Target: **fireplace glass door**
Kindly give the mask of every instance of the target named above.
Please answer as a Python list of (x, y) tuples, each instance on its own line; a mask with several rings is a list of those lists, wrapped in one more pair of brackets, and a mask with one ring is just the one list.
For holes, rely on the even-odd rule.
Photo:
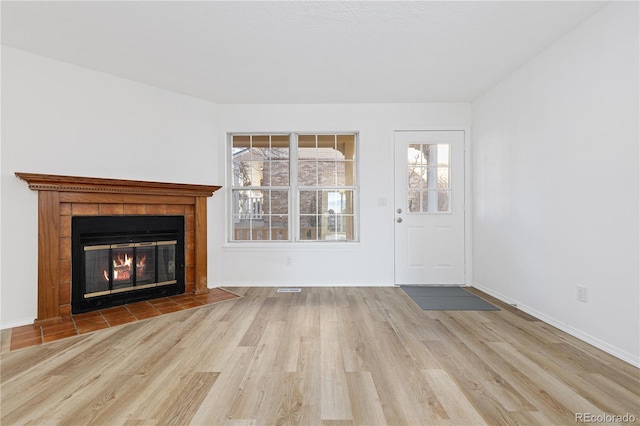
[(157, 246), (158, 262), (158, 284), (172, 283), (176, 281), (176, 270), (175, 266), (176, 244), (171, 242), (158, 242)]
[[(135, 284), (137, 288), (146, 288), (151, 287), (158, 283), (155, 266), (156, 262), (156, 249), (157, 243), (152, 242), (150, 243), (137, 243), (135, 246), (134, 264), (135, 280)], [(176, 244), (174, 240), (172, 244)]]
[(88, 295), (102, 295), (110, 293), (110, 264), (111, 258), (109, 245), (101, 245), (99, 246), (92, 246), (84, 247), (85, 269), (85, 298)]
[(90, 246), (84, 246), (85, 291), (84, 298), (88, 298), (129, 291), (139, 290), (158, 286), (176, 283), (175, 269), (177, 240), (144, 242)]

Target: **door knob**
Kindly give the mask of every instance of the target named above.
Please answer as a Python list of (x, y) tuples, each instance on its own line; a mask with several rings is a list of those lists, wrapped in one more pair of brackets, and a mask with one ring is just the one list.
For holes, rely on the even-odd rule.
[(400, 217), (396, 219), (397, 224), (398, 223), (401, 223), (402, 221), (402, 217), (401, 219)]
[(400, 208), (398, 208), (397, 211), (398, 214), (402, 213), (402, 209)]

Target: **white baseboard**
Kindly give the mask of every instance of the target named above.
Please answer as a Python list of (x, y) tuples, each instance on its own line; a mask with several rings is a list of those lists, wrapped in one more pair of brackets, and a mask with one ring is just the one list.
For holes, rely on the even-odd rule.
[(224, 283), (217, 284), (214, 286), (222, 288), (241, 287), (249, 287), (299, 287), (303, 288), (318, 287), (393, 287), (394, 283), (375, 283), (371, 284), (353, 283), (333, 283), (327, 284), (326, 282), (320, 283), (308, 283), (272, 282), (255, 282), (245, 281), (238, 283), (229, 282), (225, 281)]
[(35, 320), (35, 316), (34, 318), (28, 318), (8, 321), (0, 322), (0, 329), (5, 329), (17, 327), (27, 325), (33, 325)]
[(552, 326), (618, 358), (632, 365), (640, 368), (640, 357), (638, 357), (599, 339), (571, 326), (561, 322), (556, 319), (536, 310), (517, 301), (509, 298), (477, 283), (473, 282), (471, 286), (510, 305), (515, 306), (520, 310)]

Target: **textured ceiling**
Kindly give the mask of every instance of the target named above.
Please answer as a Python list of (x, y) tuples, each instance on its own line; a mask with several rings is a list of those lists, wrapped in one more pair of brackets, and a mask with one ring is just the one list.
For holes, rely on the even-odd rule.
[(446, 2), (362, 1), (220, 2), (143, 1), (17, 2), (2, 1), (2, 44), (154, 86), (220, 103), (468, 102), (473, 100), (602, 7), (606, 2), (557, 1), (545, 2)]

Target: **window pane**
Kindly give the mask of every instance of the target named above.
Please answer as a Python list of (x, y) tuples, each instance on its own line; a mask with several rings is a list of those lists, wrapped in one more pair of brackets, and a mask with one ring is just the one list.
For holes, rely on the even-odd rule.
[(438, 188), (447, 189), (449, 188), (449, 168), (447, 167), (439, 167), (437, 170), (437, 186)]
[(408, 204), (407, 208), (409, 212), (420, 212), (421, 210), (420, 191), (408, 191)]
[(272, 215), (270, 218), (270, 222), (272, 229), (287, 229), (288, 227), (288, 215)]
[(238, 214), (242, 219), (260, 219), (263, 213), (263, 193), (259, 190), (232, 190), (232, 200), (234, 214)]
[(318, 148), (327, 148), (326, 152), (329, 152), (334, 153), (336, 148), (336, 136), (334, 135), (317, 135), (317, 144)]
[(315, 148), (316, 146), (316, 139), (315, 135), (298, 135), (298, 147), (302, 149), (307, 148)]
[(317, 163), (318, 171), (318, 184), (321, 186), (336, 186), (336, 177), (337, 173), (336, 168), (336, 163), (332, 161), (320, 161)]
[(300, 161), (298, 164), (298, 184), (302, 186), (317, 186), (317, 172), (318, 170), (316, 161)]
[(242, 161), (235, 161), (233, 165), (234, 181), (234, 186), (260, 186), (262, 179), (262, 162)]
[(284, 190), (280, 191), (272, 190), (269, 197), (269, 205), (264, 209), (271, 214), (288, 215), (288, 191)]
[(351, 231), (353, 228), (353, 216), (348, 215), (330, 214), (326, 214), (319, 216), (318, 235), (318, 240), (331, 241), (347, 241), (352, 239)]
[(251, 154), (251, 159), (252, 161), (261, 162), (266, 159), (268, 159), (268, 151), (269, 151), (268, 147), (266, 148), (256, 148), (255, 146), (250, 150)]
[(437, 147), (437, 165), (442, 166), (448, 166), (449, 164), (449, 148), (450, 148), (449, 144), (438, 144)]
[(407, 153), (407, 160), (410, 167), (419, 166), (425, 164), (424, 160), (424, 156), (421, 150), (422, 146), (419, 144), (412, 144), (408, 146)]
[(449, 212), (450, 210), (450, 191), (438, 191), (438, 212)]
[(423, 155), (423, 164), (430, 165), (434, 165), (435, 163), (435, 159), (437, 155), (437, 148), (435, 145), (427, 144), (423, 144), (420, 149)]
[(355, 135), (337, 135), (337, 148), (339, 152), (338, 158), (351, 161), (355, 160)]
[(337, 185), (351, 186), (355, 185), (355, 161), (346, 161), (344, 162), (338, 163), (338, 173), (337, 180), (338, 178)]
[(299, 208), (301, 214), (314, 214), (318, 212), (317, 191), (300, 191), (300, 203)]
[(254, 229), (252, 233), (252, 239), (255, 240), (269, 240), (268, 228), (264, 228), (260, 228)]
[(232, 238), (237, 241), (250, 240), (250, 220), (244, 219), (239, 215), (233, 215), (233, 234)]
[(434, 210), (434, 205), (435, 207), (436, 200), (434, 197), (436, 194), (432, 191), (422, 191), (421, 195), (422, 197), (422, 203), (421, 212), (426, 213)]
[(427, 168), (423, 167), (409, 167), (408, 177), (409, 181), (408, 186), (410, 188), (426, 188), (428, 183), (428, 179)]
[(342, 205), (342, 214), (348, 214), (352, 215), (355, 213), (354, 206), (355, 191), (351, 190), (347, 191), (344, 191), (341, 193), (342, 197), (341, 201)]
[(449, 203), (450, 191), (446, 190), (428, 190), (422, 192), (421, 196), (422, 196), (421, 212), (426, 213), (440, 213), (449, 211)]
[(232, 144), (234, 148), (239, 148), (237, 149), (244, 148), (248, 148), (250, 147), (250, 143), (251, 137), (247, 135), (234, 135), (233, 137)]
[(263, 171), (263, 186), (289, 186), (289, 161), (271, 161), (266, 163)]
[(318, 161), (330, 161), (332, 162), (336, 160), (337, 152), (335, 148), (331, 147), (318, 147), (316, 151), (316, 157)]
[(322, 203), (322, 207), (319, 213), (326, 214), (339, 214), (344, 213), (353, 214), (353, 190), (341, 190), (337, 191), (325, 190), (320, 193)]
[(352, 216), (340, 215), (336, 215), (328, 218), (328, 227), (323, 239), (327, 240), (344, 241), (351, 240), (349, 233), (352, 228), (353, 218)]
[(240, 161), (236, 161), (235, 158), (232, 164), (232, 185), (233, 187), (242, 186), (244, 182), (244, 172), (242, 168), (242, 162)]
[(273, 150), (277, 149), (282, 148), (288, 152), (290, 137), (289, 139), (289, 135), (272, 135), (271, 138), (271, 146)]
[(331, 214), (325, 214), (320, 216), (319, 235), (319, 240), (336, 240), (337, 215)]
[(338, 192), (325, 190), (320, 192), (319, 196), (321, 197), (321, 208), (319, 213), (324, 214), (335, 214), (340, 207), (339, 201), (340, 195)]
[(317, 216), (300, 216), (300, 240), (317, 240), (317, 229), (316, 225), (317, 221)]
[(284, 241), (288, 240), (288, 216), (276, 216), (272, 218), (271, 225), (271, 240), (280, 241)]
[(288, 161), (289, 159), (289, 148), (287, 147), (277, 147), (271, 149), (271, 157), (269, 157), (273, 160), (284, 160)]
[(253, 135), (252, 138), (252, 146), (255, 148), (269, 148), (270, 146), (270, 136), (268, 135)]
[[(247, 148), (232, 147), (232, 154), (234, 161), (240, 157), (243, 153), (247, 151)], [(247, 156), (247, 161), (249, 158), (249, 156)]]

